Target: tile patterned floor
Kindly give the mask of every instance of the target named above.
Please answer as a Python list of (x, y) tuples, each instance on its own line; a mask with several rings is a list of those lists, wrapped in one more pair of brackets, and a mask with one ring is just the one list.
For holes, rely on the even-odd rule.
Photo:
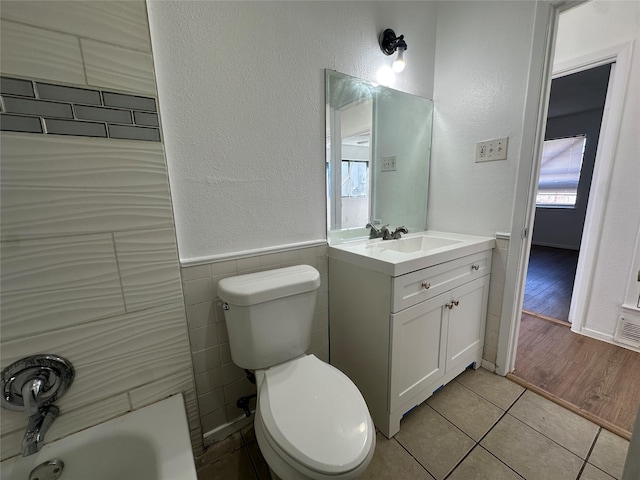
[[(509, 480), (513, 479), (542, 480), (605, 480), (620, 479), (629, 442), (504, 378), (479, 368), (479, 371), (468, 370), (406, 416), (401, 423), (401, 431), (390, 441), (378, 433), (375, 455), (362, 479), (473, 480)], [(210, 447), (197, 461), (199, 480), (269, 479), (268, 468), (258, 448), (252, 428), (248, 428)]]

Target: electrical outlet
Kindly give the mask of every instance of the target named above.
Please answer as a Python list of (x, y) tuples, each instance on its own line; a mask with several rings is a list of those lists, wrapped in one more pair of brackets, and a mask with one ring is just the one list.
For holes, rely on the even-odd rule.
[(508, 142), (508, 137), (496, 139), (476, 143), (476, 155), (475, 162), (482, 162), (498, 160), (504, 160), (507, 158)]
[(381, 171), (383, 172), (392, 171), (396, 171), (397, 159), (395, 155), (394, 156), (390, 156), (382, 157), (382, 162)]

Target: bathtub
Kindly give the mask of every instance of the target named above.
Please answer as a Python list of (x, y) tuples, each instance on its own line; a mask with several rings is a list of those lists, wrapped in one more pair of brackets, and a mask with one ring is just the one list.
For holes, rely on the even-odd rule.
[[(28, 480), (31, 470), (47, 461), (57, 459), (63, 462), (64, 466), (58, 480), (197, 480), (183, 399), (181, 394), (167, 399), (55, 441), (45, 444), (38, 453), (25, 457), (17, 456), (0, 463), (0, 480)], [(64, 422), (64, 415), (55, 421)], [(40, 478), (49, 478), (42, 474)]]

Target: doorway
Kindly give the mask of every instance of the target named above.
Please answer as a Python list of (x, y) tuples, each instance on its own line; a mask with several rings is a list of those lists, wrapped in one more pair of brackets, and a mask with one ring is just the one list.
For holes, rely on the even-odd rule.
[(535, 215), (523, 303), (525, 313), (569, 323), (571, 300), (595, 162), (611, 69), (611, 64), (606, 64), (567, 75), (557, 76), (552, 80), (544, 142), (536, 198)]

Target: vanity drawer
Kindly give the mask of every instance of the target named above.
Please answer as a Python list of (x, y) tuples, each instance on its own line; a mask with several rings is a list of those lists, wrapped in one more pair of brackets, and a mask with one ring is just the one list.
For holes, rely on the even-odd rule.
[(395, 313), (433, 297), (465, 283), (490, 273), (492, 254), (492, 249), (477, 253), (397, 277), (392, 279), (392, 299), (391, 312)]

